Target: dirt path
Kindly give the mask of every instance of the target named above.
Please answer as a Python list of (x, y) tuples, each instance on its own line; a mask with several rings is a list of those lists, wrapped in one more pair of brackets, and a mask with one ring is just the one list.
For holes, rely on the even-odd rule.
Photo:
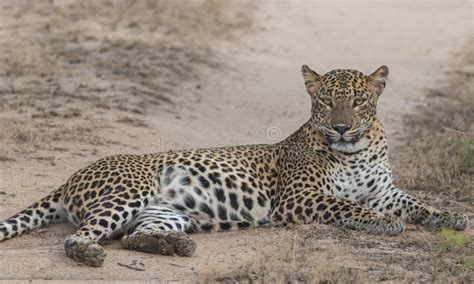
[[(423, 103), (422, 93), (443, 79), (464, 40), (472, 33), (472, 3), (460, 1), (387, 1), (376, 4), (371, 1), (357, 3), (265, 1), (256, 6), (246, 3), (233, 14), (226, 7), (198, 6), (203, 14), (174, 10), (173, 6), (155, 7), (118, 5), (110, 8), (105, 16), (94, 12), (98, 9), (91, 4), (71, 8), (67, 1), (56, 4), (52, 12), (46, 2), (32, 8), (25, 4), (12, 7), (5, 0), (0, 25), (0, 36), (5, 43), (1, 46), (0, 106), (0, 216), (5, 217), (28, 205), (62, 182), (74, 171), (99, 157), (111, 154), (155, 152), (171, 148), (216, 146), (234, 144), (278, 141), (293, 132), (309, 116), (309, 104), (299, 71), (301, 64), (308, 64), (321, 73), (337, 68), (354, 68), (368, 73), (384, 63), (390, 67), (391, 79), (380, 103), (379, 113), (386, 126), (393, 149), (402, 138), (402, 115), (411, 111), (416, 104)], [(0, 279), (92, 279), (184, 281), (248, 271), (248, 266), (263, 270), (273, 263), (289, 271), (289, 278), (297, 281), (301, 275), (294, 266), (300, 256), (295, 248), (304, 239), (311, 239), (315, 248), (310, 270), (319, 277), (344, 280), (346, 276), (359, 273), (373, 280), (402, 279), (429, 279), (436, 267), (406, 272), (410, 262), (391, 267), (389, 262), (380, 262), (381, 257), (395, 260), (404, 256), (409, 259), (438, 236), (412, 227), (402, 238), (369, 237), (361, 233), (336, 230), (326, 226), (306, 226), (301, 229), (269, 229), (194, 236), (199, 246), (196, 255), (190, 258), (166, 257), (123, 251), (117, 241), (107, 245), (108, 259), (100, 269), (78, 266), (64, 256), (62, 242), (65, 235), (74, 231), (71, 225), (59, 224), (0, 244)], [(158, 10), (178, 18), (157, 17), (152, 11)], [(145, 271), (124, 268), (118, 264), (135, 265)], [(174, 23), (165, 31), (160, 23)], [(182, 22), (194, 27), (192, 31), (182, 27)], [(357, 255), (361, 250), (369, 257), (362, 258)], [(409, 243), (404, 238), (423, 241)], [(345, 245), (350, 241), (359, 245)], [(232, 28), (236, 33), (226, 34)]]

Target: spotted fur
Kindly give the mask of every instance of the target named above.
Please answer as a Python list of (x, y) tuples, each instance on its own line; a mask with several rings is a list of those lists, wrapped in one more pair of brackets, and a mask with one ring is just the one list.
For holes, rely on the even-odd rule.
[(368, 76), (354, 70), (335, 70), (321, 76), (304, 65), (302, 71), (306, 87), (312, 102), (311, 118), (302, 127), (282, 142), (271, 145), (257, 145), (178, 151), (144, 155), (119, 155), (104, 158), (76, 172), (66, 183), (38, 202), (0, 223), (0, 242), (57, 220), (67, 219), (79, 228), (76, 233), (67, 237), (65, 241), (66, 254), (75, 260), (93, 266), (101, 266), (106, 255), (103, 247), (98, 244), (100, 240), (121, 236), (124, 248), (153, 253), (191, 255), (197, 246), (187, 233), (231, 230), (273, 225), (320, 222), (378, 234), (396, 235), (404, 231), (404, 222), (417, 223), (427, 226), (444, 226), (463, 231), (469, 224), (465, 215), (438, 210), (403, 192), (393, 184), (384, 130), (376, 115), (377, 101), (383, 90), (389, 69), (384, 65)]

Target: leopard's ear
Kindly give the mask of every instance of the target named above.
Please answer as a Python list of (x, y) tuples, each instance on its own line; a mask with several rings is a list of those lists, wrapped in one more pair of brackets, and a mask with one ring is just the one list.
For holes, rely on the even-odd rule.
[(367, 76), (367, 82), (370, 90), (374, 92), (377, 96), (380, 96), (384, 90), (389, 73), (389, 69), (387, 66), (383, 65), (373, 72), (371, 75)]
[(309, 95), (314, 96), (321, 85), (321, 79), (320, 75), (315, 72), (308, 67), (307, 65), (303, 65), (301, 69), (302, 70), (302, 74), (305, 82), (306, 89)]

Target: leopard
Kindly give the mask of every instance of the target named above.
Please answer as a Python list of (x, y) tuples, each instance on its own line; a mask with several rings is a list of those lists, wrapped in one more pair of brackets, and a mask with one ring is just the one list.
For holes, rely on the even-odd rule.
[(67, 236), (64, 242), (65, 255), (78, 263), (94, 267), (102, 266), (106, 257), (104, 242), (110, 239), (120, 239), (122, 248), (147, 253), (166, 255), (191, 256), (195, 254), (197, 243), (189, 236), (193, 233), (201, 233), (298, 224), (330, 224), (343, 228), (395, 237), (405, 231), (405, 223), (416, 224), (429, 228), (444, 227), (463, 231), (470, 225), (466, 214), (438, 209), (405, 192), (394, 184), (389, 160), (386, 134), (377, 114), (377, 104), (387, 82), (389, 70), (384, 64), (368, 76), (354, 69), (336, 69), (320, 75), (304, 64), (301, 69), (305, 87), (311, 102), (310, 116), (306, 123), (285, 139), (272, 144), (259, 144), (197, 149), (185, 149), (139, 155), (116, 155), (103, 158), (77, 171), (62, 185), (24, 210), (0, 222), (0, 242), (54, 222), (69, 221), (77, 227), (77, 231)]

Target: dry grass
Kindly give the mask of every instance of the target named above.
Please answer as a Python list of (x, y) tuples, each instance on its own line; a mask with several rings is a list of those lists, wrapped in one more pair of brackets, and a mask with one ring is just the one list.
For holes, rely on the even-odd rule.
[(399, 185), (409, 191), (423, 195), (427, 193), (435, 199), (430, 200), (441, 205), (450, 206), (454, 209), (461, 203), (467, 210), (474, 201), (474, 79), (474, 41), (466, 48), (465, 61), (460, 66), (456, 68), (446, 85), (440, 89), (430, 91), (427, 98), (428, 105), (420, 108), (420, 110), (406, 119), (406, 124), (410, 131), (410, 136), (402, 155), (399, 159), (395, 160)]
[[(445, 283), (450, 282), (469, 282), (474, 280), (474, 247), (468, 236), (450, 231), (432, 232), (409, 226), (406, 233), (401, 236), (393, 238), (378, 236), (369, 236), (363, 233), (340, 229), (322, 225), (309, 225), (290, 228), (285, 231), (287, 243), (250, 263), (225, 273), (217, 271), (203, 280), (230, 283), (244, 282), (257, 283), (292, 282), (313, 283), (379, 282), (381, 281)], [(409, 132), (409, 138), (403, 148), (403, 155), (394, 157), (397, 180), (398, 184), (409, 192), (435, 205), (452, 210), (472, 212), (474, 175), (474, 111), (473, 90), (474, 44), (470, 44), (466, 52), (466, 59), (460, 66), (456, 67), (445, 86), (429, 92), (427, 99), (428, 105), (420, 107), (416, 113), (406, 118), (406, 125)]]

